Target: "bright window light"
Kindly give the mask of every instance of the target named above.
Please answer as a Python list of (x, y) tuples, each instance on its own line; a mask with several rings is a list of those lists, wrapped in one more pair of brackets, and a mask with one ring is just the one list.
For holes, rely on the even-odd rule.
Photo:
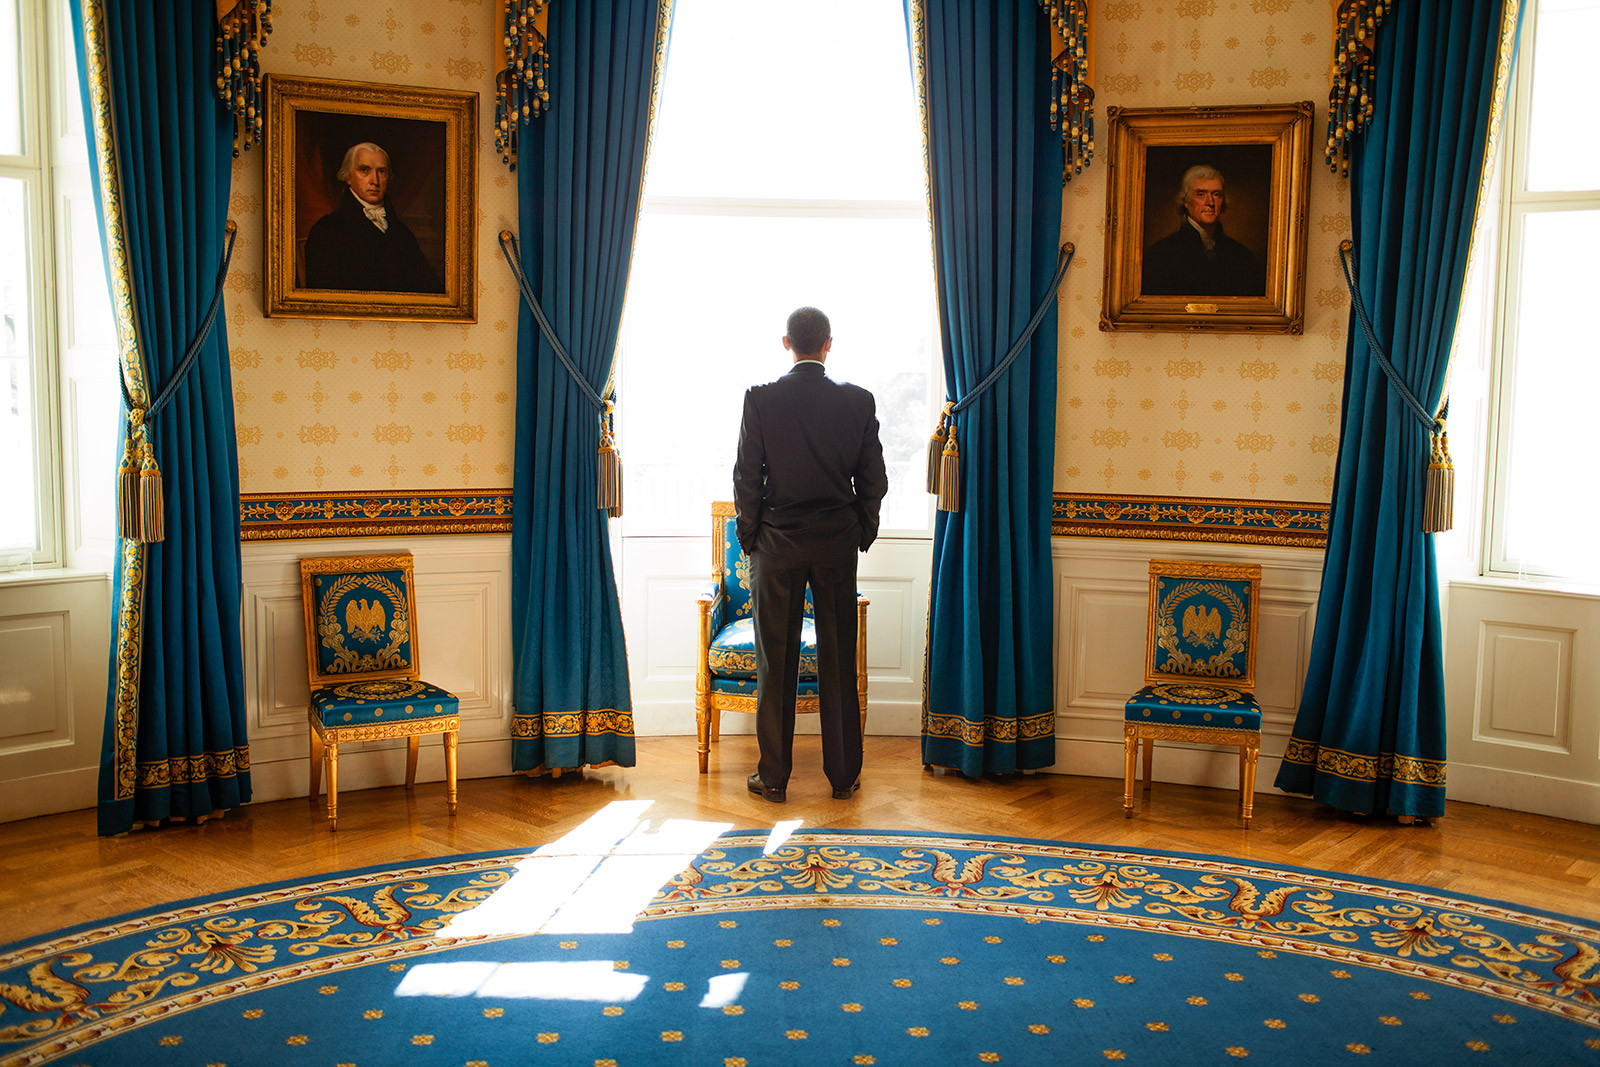
[(786, 317), (796, 306), (818, 306), (830, 316), (835, 341), (828, 359), (829, 376), (862, 385), (875, 393), (890, 479), (882, 530), (926, 535), (931, 508), (924, 487), (925, 449), (940, 394), (930, 230), (927, 223), (921, 135), (900, 4), (892, 0), (829, 0), (796, 7), (735, 0), (677, 0), (670, 54), (635, 246), (620, 345), (619, 423), (626, 481), (625, 535), (701, 533), (710, 501), (728, 498), (744, 390), (787, 373), (793, 358), (780, 346)]
[(623, 1003), (637, 998), (649, 981), (648, 976), (618, 971), (610, 960), (500, 963), (489, 961), (469, 961), (417, 964), (409, 968), (394, 994), (398, 997), (416, 997), (526, 999)]
[(631, 933), (635, 918), (673, 877), (687, 868), (731, 824), (668, 820), (652, 833), (641, 817), (652, 801), (610, 803), (575, 830), (518, 862), (512, 877), (472, 909), (452, 916), (437, 935), (442, 938), (494, 937), (550, 933)]

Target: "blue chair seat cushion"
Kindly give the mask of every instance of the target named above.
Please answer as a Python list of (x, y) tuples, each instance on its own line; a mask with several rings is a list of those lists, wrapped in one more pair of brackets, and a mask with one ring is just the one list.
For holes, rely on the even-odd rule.
[(459, 699), (447, 691), (423, 681), (405, 678), (390, 678), (353, 681), (317, 687), (311, 691), (311, 705), (324, 727), (344, 727), (421, 720), (459, 713)]
[(1194, 682), (1165, 682), (1146, 686), (1128, 700), (1125, 706), (1125, 721), (1200, 728), (1260, 730), (1261, 715), (1258, 703), (1253, 695), (1231, 687)]
[[(713, 677), (711, 681), (712, 692), (719, 694), (755, 697), (757, 689), (754, 678), (742, 679)], [(801, 680), (797, 687), (797, 695), (801, 697), (817, 696), (819, 689), (817, 680)]]
[[(749, 679), (753, 682), (756, 676), (756, 653), (753, 620), (747, 616), (726, 626), (713, 637), (708, 652), (709, 670), (714, 677), (722, 679)], [(817, 676), (816, 634), (813, 619), (805, 618), (802, 627), (799, 675), (800, 681), (815, 681)]]

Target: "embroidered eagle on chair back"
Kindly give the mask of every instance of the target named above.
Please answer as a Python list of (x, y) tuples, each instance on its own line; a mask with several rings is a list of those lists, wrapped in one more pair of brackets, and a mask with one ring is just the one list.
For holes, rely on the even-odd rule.
[(1183, 619), (1183, 635), (1185, 639), (1208, 648), (1212, 647), (1221, 634), (1221, 612), (1214, 608), (1208, 611), (1204, 606), (1191, 605), (1186, 608)]
[(1190, 679), (1226, 679), (1252, 687), (1254, 666), (1251, 644), (1254, 635), (1256, 587), (1249, 576), (1232, 573), (1240, 568), (1226, 564), (1168, 564), (1152, 575), (1147, 655), (1147, 681)]
[(374, 570), (339, 574), (316, 574), (313, 578), (318, 665), (323, 675), (344, 675), (372, 673), (405, 674), (413, 668), (409, 584), (404, 570)]
[(345, 615), (346, 627), (351, 636), (363, 642), (375, 642), (381, 638), (386, 618), (381, 600), (352, 599), (347, 601)]

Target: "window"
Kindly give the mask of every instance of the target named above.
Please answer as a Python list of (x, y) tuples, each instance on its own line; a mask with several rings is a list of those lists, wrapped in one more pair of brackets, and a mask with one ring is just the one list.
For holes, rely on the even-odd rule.
[(43, 286), (46, 253), (41, 243), (45, 165), (41, 137), (41, 107), (35, 91), (41, 27), (35, 10), (23, 0), (0, 0), (0, 167), (0, 247), (7, 251), (0, 259), (0, 455), (7, 457), (0, 469), (0, 541), (0, 568), (40, 559), (53, 562), (56, 546), (54, 525), (46, 520), (53, 510), (54, 486), (47, 461), (51, 439), (49, 365), (43, 354)]
[[(1536, 0), (1527, 6), (1494, 187), (1480, 211), (1477, 257), (1482, 268), (1470, 279), (1458, 352), (1490, 351), (1479, 376), (1460, 366), (1452, 376), (1452, 444), (1457, 457), (1486, 455), (1486, 476), (1479, 500), (1458, 500), (1458, 509), (1475, 504), (1487, 515), (1479, 569), (1486, 575), (1600, 583), (1592, 541), (1600, 522), (1600, 500), (1582, 473), (1592, 465), (1594, 412), (1600, 399), (1600, 349), (1594, 342), (1593, 302), (1600, 280), (1594, 249), (1600, 246), (1600, 147), (1590, 135), (1590, 42), (1600, 38), (1600, 0)], [(1465, 453), (1455, 440), (1457, 424), (1486, 434), (1486, 442)]]
[(115, 336), (88, 165), (70, 24), (65, 0), (0, 0), (0, 250), (0, 412), (0, 573), (37, 564), (107, 568), (111, 549), (117, 403)]
[(926, 536), (932, 512), (922, 467), (940, 390), (931, 242), (927, 221), (921, 136), (901, 6), (896, 0), (834, 0), (806, 5), (751, 4), (746, 0), (677, 0), (659, 122), (655, 131), (622, 328), (617, 412), (626, 483), (626, 534), (703, 534), (710, 500), (728, 498), (744, 389), (784, 374), (792, 358), (780, 347), (786, 315), (797, 306), (816, 305), (830, 315), (835, 341), (828, 363), (831, 376), (870, 388), (876, 396), (891, 485), (882, 516), (883, 531)]

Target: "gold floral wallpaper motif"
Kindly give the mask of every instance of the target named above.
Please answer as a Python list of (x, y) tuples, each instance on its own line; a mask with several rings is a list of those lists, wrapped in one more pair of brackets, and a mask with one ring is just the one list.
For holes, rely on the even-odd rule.
[[(1078, 247), (1062, 296), (1055, 491), (1085, 497), (1203, 497), (1326, 504), (1330, 500), (1339, 422), (1348, 302), (1336, 249), (1351, 227), (1348, 186), (1313, 159), (1310, 188), (1306, 323), (1303, 336), (1099, 331), (1105, 248), (1106, 168), (1102, 157), (1064, 190), (1063, 238)], [(1096, 46), (1097, 118), (1110, 106), (1169, 107), (1316, 102), (1315, 130), (1325, 124), (1332, 8), (1328, 0), (1170, 0), (1166, 3), (1104, 2), (1099, 7)]]
[(348, 495), (503, 490), (510, 486), (514, 424), (516, 287), (494, 241), (499, 229), (516, 226), (516, 188), (494, 150), (491, 122), (494, 69), (498, 62), (498, 3), (493, 0), (276, 0), (273, 34), (261, 58), (266, 73), (367, 82), (385, 82), (477, 92), (479, 322), (466, 324), (264, 318), (264, 152), (254, 149), (235, 160), (230, 210), (240, 228), (225, 299), (234, 393), (242, 494), (278, 497), (330, 492)]
[[(516, 287), (501, 261), (494, 235), (517, 224), (515, 183), (494, 152), (490, 105), (499, 43), (494, 0), (278, 0), (263, 70), (281, 74), (479, 91), (479, 323), (451, 324), (263, 318), (263, 152), (245, 153), (236, 161), (230, 211), (241, 227), (226, 296), (242, 490), (247, 495), (475, 492), (509, 487), (514, 426)], [(1326, 503), (1330, 499), (1339, 416), (1348, 305), (1336, 252), (1350, 225), (1347, 185), (1313, 163), (1305, 332), (1300, 337), (1101, 332), (1097, 330), (1105, 237), (1106, 169), (1101, 159), (1064, 189), (1063, 237), (1078, 248), (1061, 300), (1056, 491), (1076, 494), (1209, 497)], [(1096, 107), (1184, 106), (1314, 100), (1324, 122), (1331, 7), (1323, 0), (1170, 0), (1161, 2), (1102, 2), (1097, 10)]]

